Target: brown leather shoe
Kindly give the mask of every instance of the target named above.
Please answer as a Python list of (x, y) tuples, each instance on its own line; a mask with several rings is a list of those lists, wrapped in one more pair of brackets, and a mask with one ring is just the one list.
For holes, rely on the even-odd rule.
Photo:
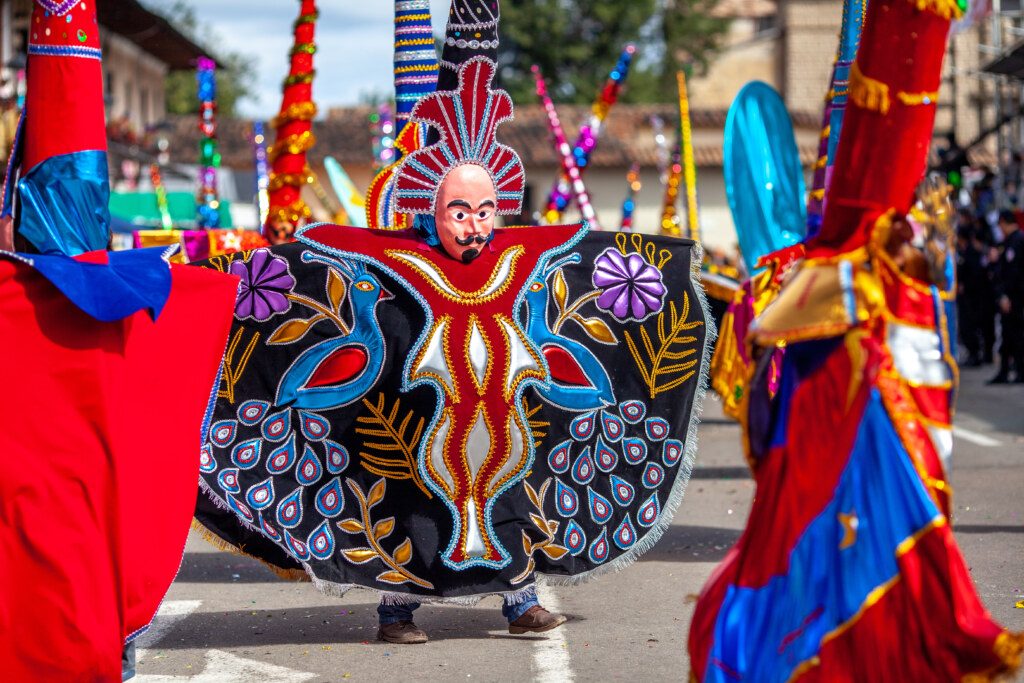
[(428, 642), (428, 637), (426, 633), (415, 625), (412, 621), (400, 621), (393, 623), (380, 626), (377, 636), (379, 640), (395, 644), (421, 644)]
[(535, 605), (517, 619), (509, 624), (509, 634), (537, 633), (548, 631), (558, 627), (568, 620), (565, 616), (551, 613), (539, 605)]

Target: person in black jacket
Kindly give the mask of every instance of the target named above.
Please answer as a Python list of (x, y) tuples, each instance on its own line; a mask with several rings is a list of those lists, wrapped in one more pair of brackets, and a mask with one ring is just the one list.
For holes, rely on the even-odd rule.
[[(957, 270), (958, 294), (957, 303), (960, 338), (968, 354), (965, 366), (974, 368), (983, 364), (986, 348), (991, 362), (992, 345), (987, 343), (984, 316), (986, 310), (993, 307), (993, 297), (991, 285), (986, 268), (986, 254), (984, 248), (979, 248), (973, 224), (963, 222), (958, 231)], [(989, 317), (994, 319), (994, 310)]]
[(1002, 341), (1000, 349), (1000, 364), (998, 373), (990, 380), (990, 384), (1008, 383), (1011, 369), (1015, 374), (1015, 381), (1024, 383), (1024, 235), (1012, 211), (1001, 211), (998, 223), (1004, 237), (996, 267), (995, 290), (997, 305), (1000, 315)]

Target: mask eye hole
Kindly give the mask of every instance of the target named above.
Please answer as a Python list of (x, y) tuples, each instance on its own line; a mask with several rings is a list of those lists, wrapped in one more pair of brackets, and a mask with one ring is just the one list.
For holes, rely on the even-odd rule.
[(466, 216), (465, 212), (460, 211), (456, 212), (455, 216), (454, 216), (457, 221), (461, 221), (465, 220)]

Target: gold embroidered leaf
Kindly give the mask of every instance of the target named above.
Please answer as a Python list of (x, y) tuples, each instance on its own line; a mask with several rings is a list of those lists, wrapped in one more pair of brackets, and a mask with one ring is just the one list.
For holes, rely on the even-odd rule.
[(340, 313), (340, 309), (346, 293), (346, 284), (342, 277), (333, 269), (329, 269), (328, 273), (327, 288), (327, 293), (332, 305), (333, 311)]
[(355, 564), (363, 564), (369, 562), (377, 557), (377, 553), (373, 550), (369, 548), (355, 548), (342, 551), (347, 560)]
[(276, 345), (292, 343), (299, 340), (307, 334), (315, 324), (327, 317), (319, 314), (307, 319), (294, 319), (286, 322), (279, 326), (267, 341), (267, 345)]
[(374, 525), (373, 532), (374, 538), (379, 541), (391, 534), (395, 526), (395, 517), (389, 517), (378, 522)]
[(386, 479), (381, 479), (371, 487), (367, 497), (367, 503), (368, 507), (373, 507), (383, 499), (386, 489)]
[(568, 550), (561, 546), (549, 543), (541, 547), (542, 552), (548, 557), (553, 560), (558, 560), (567, 554)]
[(394, 550), (393, 557), (396, 563), (403, 566), (411, 560), (412, 554), (412, 543), (409, 537)]
[(536, 527), (543, 532), (547, 533), (547, 525), (545, 519), (534, 513), (530, 513), (530, 518)]
[(525, 553), (528, 556), (532, 555), (533, 550), (533, 546), (531, 541), (528, 535), (524, 531), (522, 534), (522, 538), (523, 546)]
[(614, 333), (606, 323), (601, 319), (596, 317), (590, 318), (585, 318), (578, 314), (574, 314), (573, 318), (584, 330), (590, 337), (596, 341), (606, 344), (617, 344), (618, 340)]
[(559, 527), (559, 522), (555, 520), (548, 520), (547, 524), (547, 528), (548, 532), (552, 537), (556, 534)]
[(535, 507), (539, 508), (541, 507), (540, 500), (537, 493), (530, 484), (529, 482), (524, 482), (524, 487), (528, 497)]
[(387, 571), (378, 575), (376, 578), (379, 581), (392, 584), (400, 584), (408, 582), (410, 580), (404, 575), (397, 571)]
[(568, 288), (562, 271), (560, 268), (555, 274), (552, 286), (552, 290), (557, 307), (560, 313), (565, 310), (568, 294)]
[(350, 518), (338, 523), (337, 526), (346, 532), (352, 534), (364, 532), (364, 527), (362, 523), (356, 519)]

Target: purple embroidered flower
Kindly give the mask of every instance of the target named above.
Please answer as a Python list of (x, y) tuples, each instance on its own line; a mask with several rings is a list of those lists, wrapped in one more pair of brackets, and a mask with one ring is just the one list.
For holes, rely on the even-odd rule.
[(236, 260), (231, 263), (230, 272), (241, 277), (241, 281), (235, 311), (236, 317), (240, 319), (252, 318), (261, 322), (270, 319), (273, 315), (287, 311), (290, 307), (290, 302), (286, 296), (297, 283), (289, 271), (287, 261), (273, 256), (268, 250), (261, 249), (254, 252), (248, 261)]
[(599, 308), (611, 312), (614, 317), (622, 321), (632, 318), (638, 322), (661, 310), (666, 292), (661, 271), (649, 263), (637, 252), (625, 256), (615, 248), (609, 248), (596, 259), (593, 277), (593, 284), (603, 291), (597, 302)]

